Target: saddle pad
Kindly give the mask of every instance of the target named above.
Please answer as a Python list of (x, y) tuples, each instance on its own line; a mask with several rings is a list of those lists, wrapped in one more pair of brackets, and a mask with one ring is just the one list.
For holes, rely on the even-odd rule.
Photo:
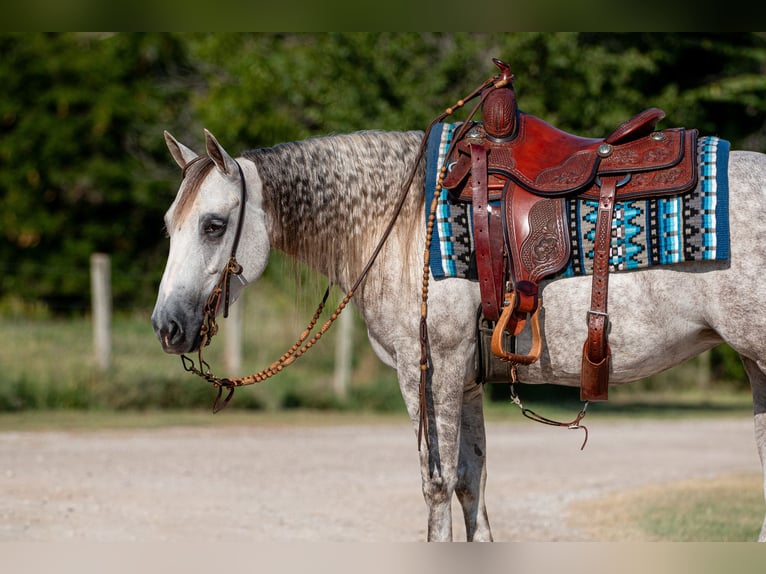
[[(699, 180), (696, 189), (681, 195), (657, 199), (615, 202), (611, 243), (610, 272), (629, 270), (693, 261), (725, 261), (729, 258), (728, 192), (728, 164), (729, 142), (715, 137), (698, 138)], [(447, 190), (443, 189), (439, 198), (430, 252), (430, 268), (434, 279), (453, 278), (476, 279), (476, 270), (471, 258), (474, 250), (471, 203), (454, 203), (449, 199)], [(569, 229), (571, 241), (571, 256), (567, 266), (556, 278), (592, 274), (597, 201), (566, 199), (569, 216)], [(429, 137), (425, 186), (426, 208), (430, 207), (434, 195), (438, 172), (442, 165), (454, 131), (459, 124), (440, 123), (434, 126)]]

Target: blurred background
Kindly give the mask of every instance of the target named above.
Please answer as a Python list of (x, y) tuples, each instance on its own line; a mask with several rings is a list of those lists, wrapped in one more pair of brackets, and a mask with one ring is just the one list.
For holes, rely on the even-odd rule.
[[(209, 128), (231, 153), (317, 135), (366, 129), (423, 129), (434, 116), (495, 72), (491, 57), (507, 60), (515, 73), (519, 107), (565, 130), (600, 137), (642, 109), (656, 105), (668, 114), (661, 127), (686, 126), (730, 140), (733, 147), (766, 152), (766, 33), (317, 33), (313, 34), (155, 33), (2, 33), (0, 43), (0, 412), (52, 409), (210, 408), (214, 393), (210, 387), (183, 372), (177, 358), (163, 354), (153, 334), (149, 318), (167, 253), (162, 217), (177, 191), (180, 175), (161, 137), (165, 129), (194, 149), (203, 150), (202, 128)], [(354, 318), (300, 362), (261, 387), (238, 391), (233, 407), (272, 410), (292, 408), (404, 410), (394, 375), (371, 352), (361, 320)], [(237, 305), (245, 317), (241, 358), (224, 358), (224, 345), (214, 342), (207, 356), (212, 365), (233, 365), (242, 374), (263, 368), (287, 350), (310, 317), (324, 287), (320, 279), (276, 253), (264, 277)], [(682, 366), (625, 389), (626, 401), (672, 390), (699, 397), (747, 395), (749, 387), (736, 355), (724, 345)], [(107, 342), (94, 324), (94, 289), (106, 284)], [(351, 349), (339, 367), (337, 332), (345, 331)], [(569, 392), (548, 385), (534, 391), (544, 401)], [(108, 255), (107, 267), (92, 272), (95, 253)], [(490, 396), (507, 401), (507, 386), (495, 385)]]

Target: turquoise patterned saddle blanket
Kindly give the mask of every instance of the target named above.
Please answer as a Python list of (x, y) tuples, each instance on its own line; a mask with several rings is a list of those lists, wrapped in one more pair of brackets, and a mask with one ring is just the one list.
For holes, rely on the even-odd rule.
[[(729, 142), (715, 137), (700, 137), (698, 141), (699, 173), (698, 185), (694, 190), (674, 197), (617, 202), (614, 209), (610, 255), (610, 273), (692, 261), (727, 261), (729, 257), (728, 166)], [(452, 202), (444, 189), (439, 198), (430, 251), (431, 273), (435, 279), (458, 278), (475, 279), (472, 204)], [(556, 278), (592, 274), (593, 249), (598, 202), (575, 199), (566, 200), (569, 217), (569, 229), (572, 249), (568, 265)], [(435, 192), (437, 177), (457, 124), (442, 123), (434, 126), (428, 142), (425, 190), (426, 206), (430, 206)]]

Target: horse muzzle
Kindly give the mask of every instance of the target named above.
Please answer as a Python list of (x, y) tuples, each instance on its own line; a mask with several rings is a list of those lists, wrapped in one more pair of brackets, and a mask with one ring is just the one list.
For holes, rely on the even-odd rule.
[(177, 354), (190, 353), (198, 350), (201, 342), (200, 333), (200, 326), (199, 322), (195, 325), (183, 320), (178, 316), (156, 308), (152, 315), (152, 324), (156, 335), (164, 351), (170, 354)]

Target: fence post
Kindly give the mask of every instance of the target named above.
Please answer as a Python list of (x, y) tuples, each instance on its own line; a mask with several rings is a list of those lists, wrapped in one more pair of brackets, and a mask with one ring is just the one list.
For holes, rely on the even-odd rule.
[(339, 329), (336, 336), (335, 365), (333, 385), (334, 393), (337, 398), (342, 400), (347, 398), (350, 381), (351, 371), (352, 355), (353, 321), (354, 317), (350, 306), (338, 317)]
[(698, 386), (702, 391), (706, 395), (710, 390), (712, 379), (712, 350), (707, 350), (698, 356)]
[(91, 292), (95, 358), (97, 367), (104, 372), (110, 368), (111, 353), (111, 326), (112, 304), (110, 259), (108, 255), (100, 253), (93, 253), (90, 258), (91, 278)]
[(244, 302), (244, 291), (239, 296), (237, 302), (229, 307), (228, 317), (223, 322), (224, 344), (224, 365), (227, 376), (232, 377), (241, 376), (243, 350)]

